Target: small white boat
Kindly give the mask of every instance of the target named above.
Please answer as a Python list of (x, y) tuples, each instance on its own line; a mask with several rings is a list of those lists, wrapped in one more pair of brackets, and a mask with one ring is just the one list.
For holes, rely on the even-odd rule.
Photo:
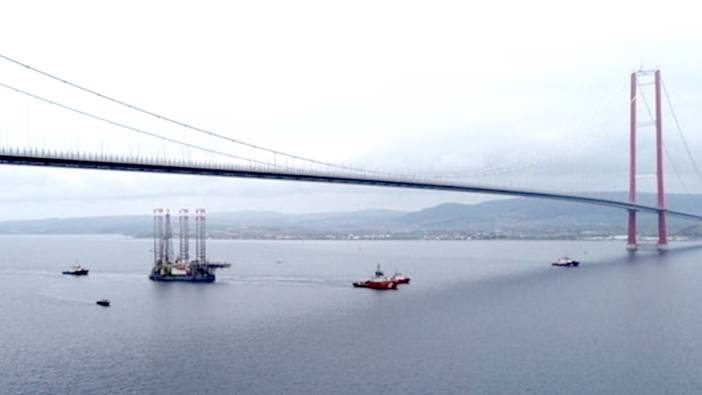
[(578, 261), (565, 256), (558, 258), (558, 260), (554, 262), (552, 262), (552, 266), (567, 267), (575, 267), (579, 266), (580, 262)]

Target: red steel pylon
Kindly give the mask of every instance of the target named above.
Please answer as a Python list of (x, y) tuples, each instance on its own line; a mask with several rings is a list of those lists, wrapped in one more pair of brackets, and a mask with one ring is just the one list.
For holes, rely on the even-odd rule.
[[(636, 112), (638, 76), (647, 76), (653, 74), (654, 78), (655, 104), (654, 112), (655, 116), (654, 122), (656, 131), (656, 169), (657, 191), (658, 225), (658, 249), (663, 250), (667, 248), (667, 240), (665, 218), (665, 209), (663, 167), (662, 125), (661, 106), (661, 87), (660, 70), (641, 70), (631, 74), (630, 87), (630, 146), (629, 203), (636, 203), (636, 144), (637, 122)], [(636, 250), (637, 246), (636, 235), (636, 210), (629, 210), (628, 217), (628, 228), (627, 249), (632, 250)]]

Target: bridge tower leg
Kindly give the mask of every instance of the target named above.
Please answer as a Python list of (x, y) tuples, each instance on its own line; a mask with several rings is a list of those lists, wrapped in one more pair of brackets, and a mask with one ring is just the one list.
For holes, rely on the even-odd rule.
[[(630, 161), (629, 184), (629, 194), (628, 199), (630, 203), (636, 203), (636, 142), (637, 116), (636, 112), (637, 98), (637, 78), (639, 74), (644, 75), (654, 74), (655, 104), (656, 154), (656, 170), (658, 221), (658, 239), (657, 246), (659, 250), (667, 250), (667, 244), (664, 190), (663, 165), (662, 122), (661, 97), (661, 88), (660, 69), (651, 71), (639, 71), (631, 74), (630, 101)], [(637, 249), (636, 230), (636, 210), (629, 210), (628, 215), (628, 226), (627, 249), (632, 251)]]
[(667, 249), (667, 244), (666, 225), (664, 209), (665, 209), (664, 194), (663, 169), (663, 157), (662, 134), (661, 101), (661, 89), (660, 70), (655, 70), (654, 78), (655, 94), (655, 111), (656, 143), (656, 162), (657, 184), (657, 206), (659, 210), (658, 215), (658, 249), (663, 250)]
[[(630, 156), (629, 189), (628, 199), (630, 203), (636, 203), (636, 97), (637, 77), (635, 72), (631, 74), (630, 89)], [(628, 225), (627, 250), (634, 251), (637, 249), (636, 231), (636, 210), (628, 210)]]

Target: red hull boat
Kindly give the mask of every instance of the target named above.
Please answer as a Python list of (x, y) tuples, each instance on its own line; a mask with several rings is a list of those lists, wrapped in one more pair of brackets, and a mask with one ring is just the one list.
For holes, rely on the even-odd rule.
[(369, 280), (352, 283), (354, 287), (363, 288), (368, 288), (378, 290), (397, 290), (397, 282), (392, 280), (386, 279), (382, 280), (378, 280), (372, 279), (374, 280)]
[(385, 277), (384, 272), (380, 268), (379, 264), (374, 275), (371, 279), (364, 281), (354, 282), (353, 285), (354, 287), (363, 288), (368, 288), (378, 290), (396, 290), (399, 283), (394, 277), (391, 278)]

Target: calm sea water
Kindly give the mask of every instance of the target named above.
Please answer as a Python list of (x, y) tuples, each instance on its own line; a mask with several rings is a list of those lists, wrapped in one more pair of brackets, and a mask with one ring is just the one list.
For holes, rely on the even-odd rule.
[[(0, 393), (53, 394), (72, 393), (124, 393), (359, 394), (563, 393), (574, 394), (611, 393), (701, 393), (702, 383), (702, 250), (682, 243), (664, 255), (644, 251), (630, 256), (618, 242), (521, 242), (513, 241), (457, 242), (395, 241), (353, 242), (273, 242), (213, 241), (208, 244), (211, 259), (233, 262), (233, 268), (218, 272), (218, 282), (212, 285), (151, 283), (148, 279), (151, 241), (101, 236), (0, 236)], [(397, 269), (412, 277), (412, 284), (391, 293), (351, 288), (351, 282), (369, 276), (379, 262), (389, 272)], [(574, 269), (551, 268), (547, 263), (564, 253), (582, 259), (584, 265)], [(77, 259), (91, 270), (89, 277), (77, 278), (60, 276)], [(104, 296), (112, 300), (113, 306), (105, 309), (93, 303)]]

